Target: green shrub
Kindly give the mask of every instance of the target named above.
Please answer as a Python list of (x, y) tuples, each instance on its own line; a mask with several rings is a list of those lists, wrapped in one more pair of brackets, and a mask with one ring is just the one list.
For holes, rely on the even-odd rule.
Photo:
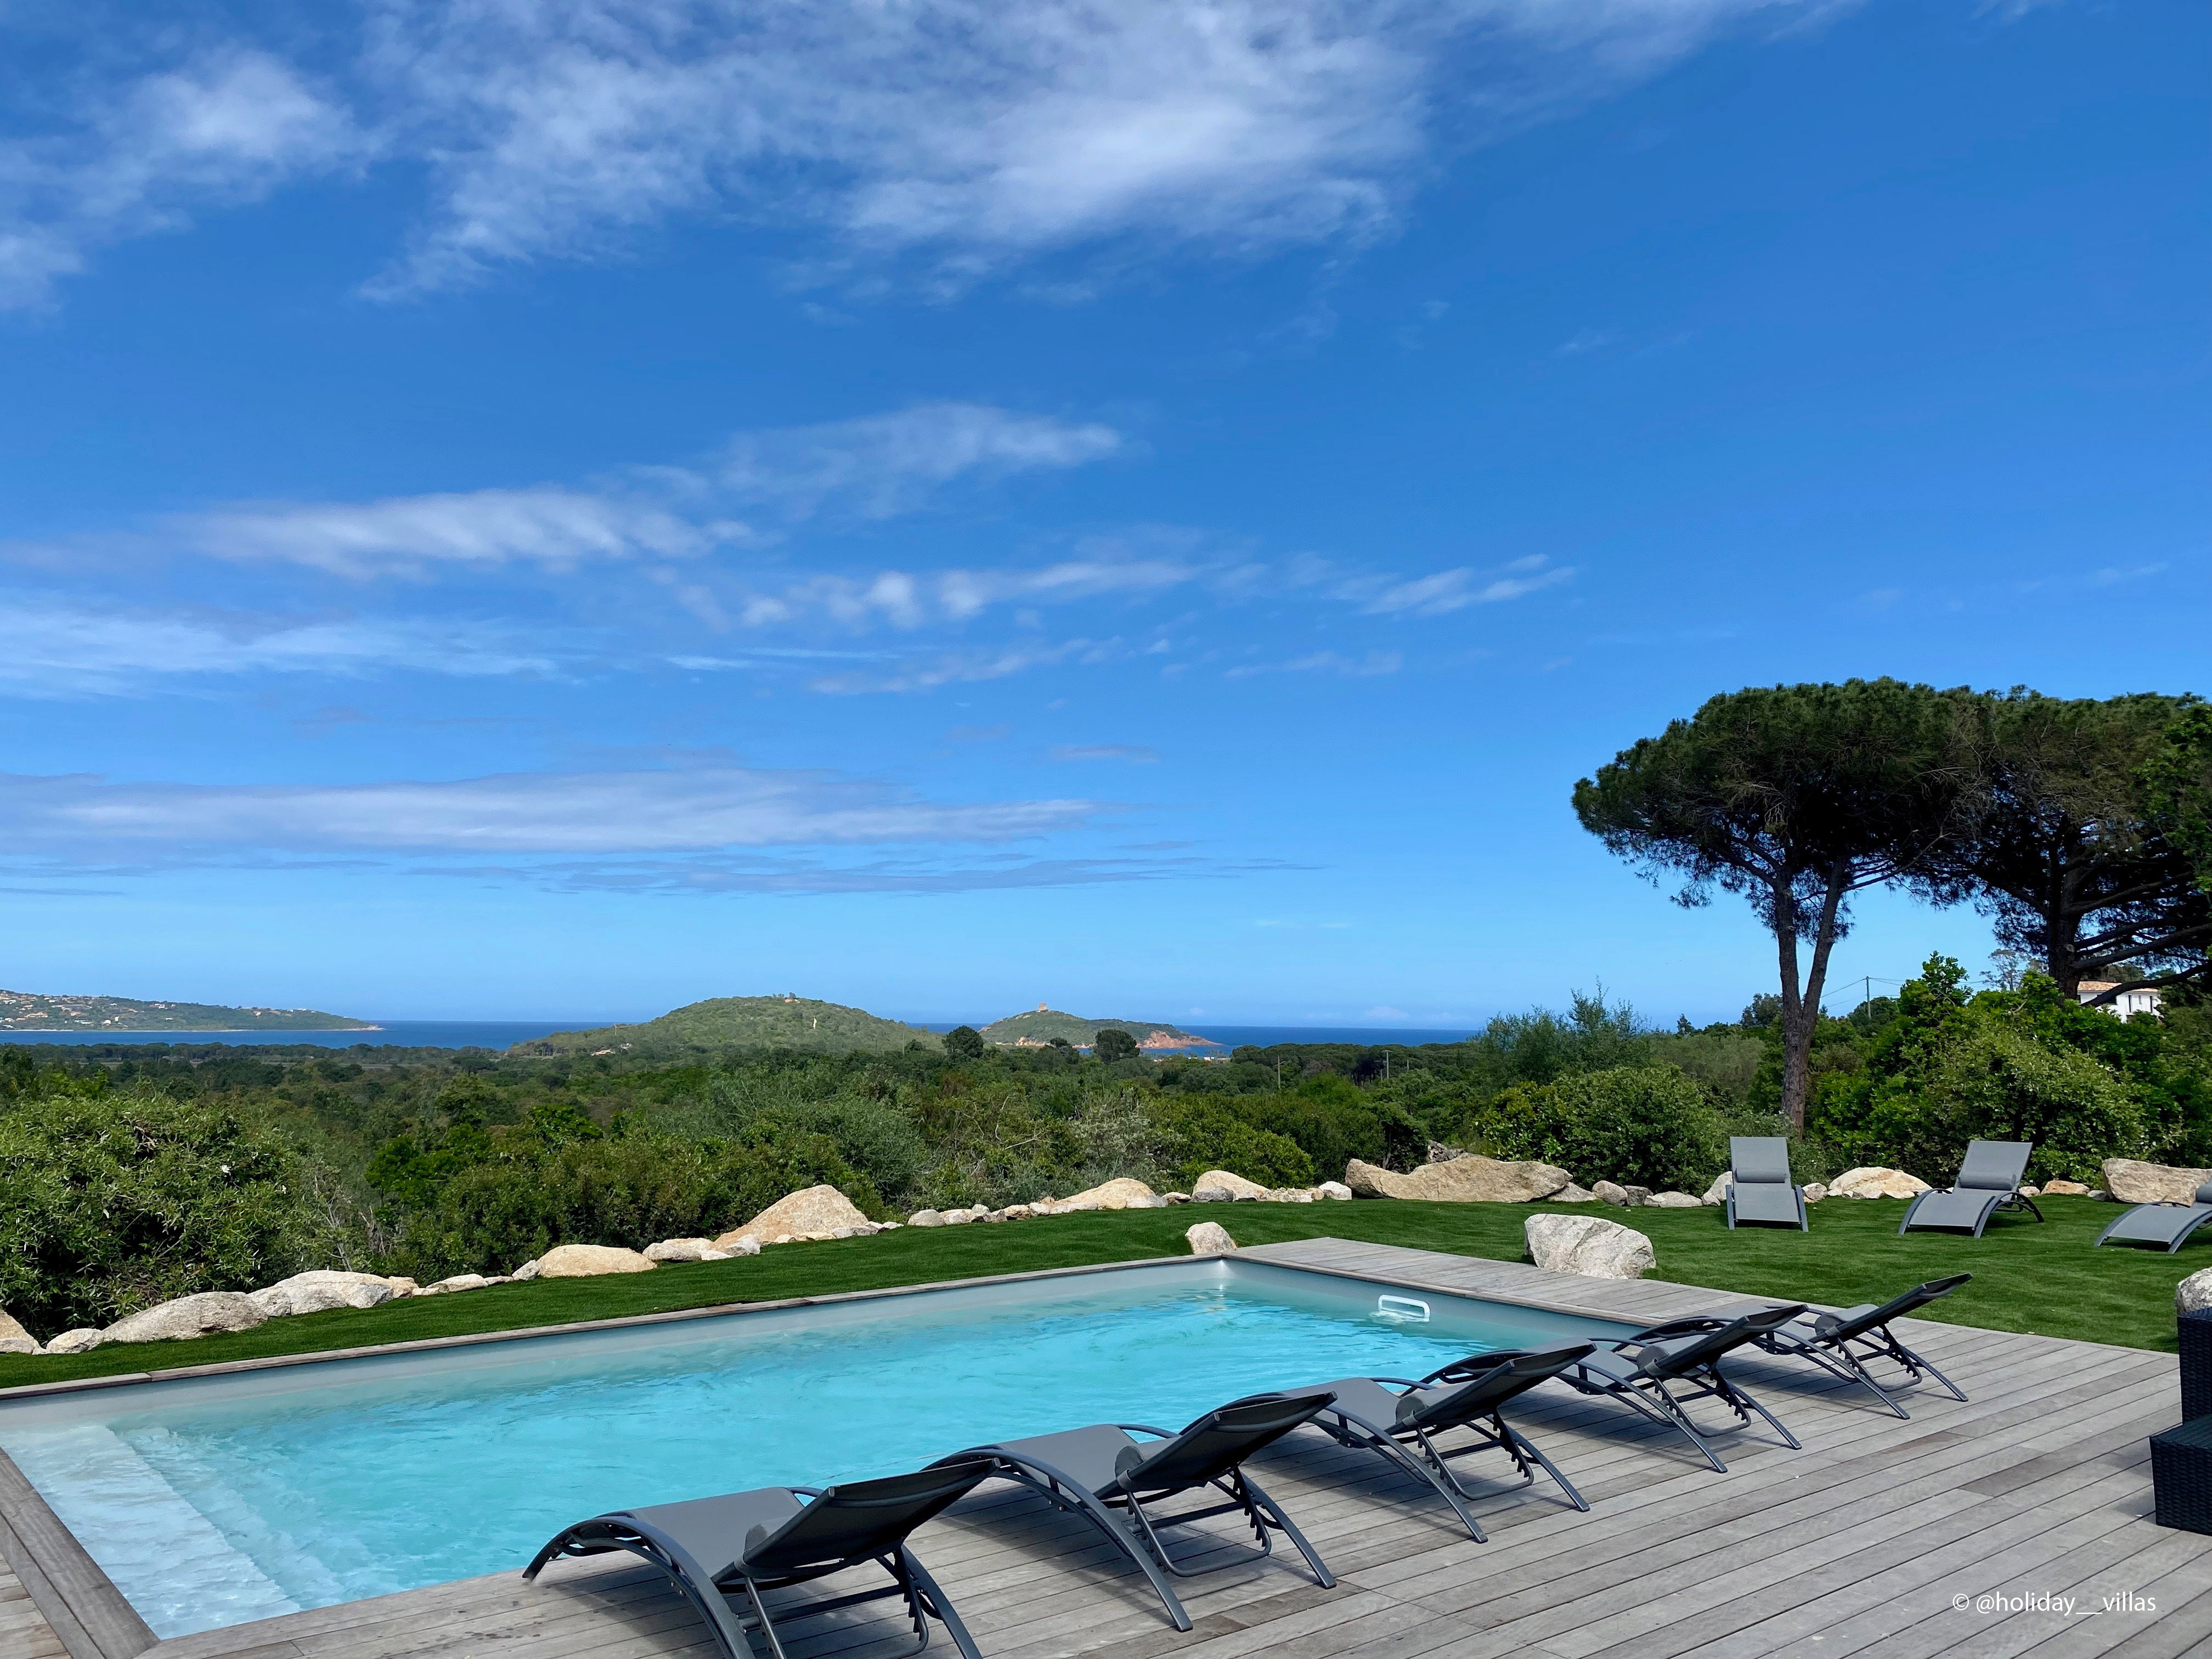
[(2166, 1054), (2156, 1021), (2125, 1022), (2073, 1003), (2038, 975), (2018, 991), (1967, 994), (1958, 963), (1938, 956), (1900, 994), (1896, 1017), (1877, 1038), (1862, 1070), (1823, 1079), (1808, 1109), (1808, 1129), (1863, 1163), (1895, 1166), (1941, 1186), (1955, 1173), (1968, 1141), (1977, 1138), (2035, 1142), (2030, 1178), (2097, 1180), (2101, 1159), (2172, 1151), (2202, 1111), (2203, 1079), (2185, 1060)]
[(872, 1184), (850, 1168), (829, 1135), (765, 1125), (742, 1140), (688, 1140), (647, 1132), (550, 1144), (531, 1133), (495, 1131), (489, 1153), (440, 1182), (427, 1200), (415, 1203), (392, 1259), (398, 1270), (430, 1279), (460, 1272), (503, 1273), (562, 1243), (591, 1243), (639, 1249), (665, 1237), (719, 1236), (792, 1191), (822, 1183), (836, 1185), (865, 1211), (882, 1213), (881, 1200)]
[(1170, 1170), (1176, 1187), (1188, 1192), (1199, 1176), (1213, 1170), (1227, 1170), (1268, 1187), (1308, 1187), (1315, 1182), (1315, 1160), (1292, 1139), (1259, 1126), (1241, 1109), (1246, 1103), (1233, 1098), (1198, 1097), (1170, 1100), (1155, 1108), (1159, 1123), (1175, 1137)]
[(0, 1113), (0, 1304), (41, 1337), (80, 1326), (102, 1326), (162, 1300), (206, 1291), (256, 1289), (306, 1267), (330, 1264), (311, 1259), (324, 1243), (301, 1161), (270, 1133), (247, 1127), (228, 1112), (146, 1094), (87, 1091), (23, 1101)]
[(1727, 1164), (1726, 1127), (1700, 1087), (1674, 1066), (1620, 1067), (1565, 1075), (1547, 1085), (1510, 1088), (1476, 1121), (1490, 1149), (1502, 1158), (1537, 1159), (1567, 1169), (1582, 1185), (1601, 1180), (1699, 1194)]

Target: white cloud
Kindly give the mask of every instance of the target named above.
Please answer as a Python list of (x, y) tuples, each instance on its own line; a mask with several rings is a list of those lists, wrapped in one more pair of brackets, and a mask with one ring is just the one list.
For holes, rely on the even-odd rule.
[(1655, 71), (1734, 21), (1765, 12), (1796, 16), (1825, 0), (1037, 0), (1015, 8), (968, 0), (836, 0), (775, 9), (738, 0), (394, 1), (383, 9), (374, 69), (433, 159), (434, 204), (410, 254), (377, 285), (386, 295), (451, 286), (517, 260), (602, 255), (629, 230), (677, 213), (714, 210), (826, 228), (850, 257), (921, 250), (954, 281), (1045, 250), (1130, 236), (1232, 251), (1371, 234), (1391, 221), (1444, 124), (1477, 137)]
[[(761, 547), (776, 538), (727, 514), (732, 505), (763, 506), (785, 521), (830, 509), (866, 520), (918, 510), (956, 481), (1079, 465), (1117, 453), (1126, 441), (1113, 428), (969, 404), (933, 404), (854, 421), (741, 434), (703, 471), (674, 465), (638, 469), (590, 488), (548, 484), (397, 496), (364, 501), (246, 502), (167, 518), (145, 534), (91, 539), (177, 550), (232, 561), (288, 562), (352, 579), (532, 565), (559, 572), (592, 562), (689, 560), (726, 549)], [(1191, 573), (1170, 562), (1100, 555), (1026, 572), (948, 572), (921, 579), (891, 571), (866, 581), (829, 576), (795, 585), (787, 595), (751, 595), (740, 603), (751, 621), (773, 621), (815, 608), (851, 623), (872, 614), (908, 627), (939, 614), (958, 618), (1001, 598), (1046, 600), (1179, 582)], [(726, 625), (720, 597), (706, 586), (660, 574), (682, 603), (717, 629)], [(67, 561), (67, 550), (33, 549), (50, 562)]]
[(545, 486), (391, 498), (362, 503), (244, 504), (207, 514), (178, 517), (168, 526), (178, 540), (200, 552), (227, 559), (283, 561), (356, 578), (386, 574), (425, 574), (432, 566), (489, 568), (525, 561), (562, 570), (589, 560), (686, 557), (749, 538), (744, 526), (726, 520), (692, 521), (656, 504)]
[(1105, 809), (1077, 799), (948, 805), (927, 801), (905, 788), (821, 772), (759, 770), (719, 765), (690, 769), (494, 775), (447, 781), (407, 781), (350, 785), (221, 786), (111, 782), (96, 777), (0, 775), (0, 825), (12, 853), (178, 854), (275, 849), (299, 853), (576, 854), (674, 853), (729, 848), (1006, 842), (1078, 827)]
[(1507, 601), (1571, 580), (1575, 574), (1574, 567), (1544, 568), (1548, 562), (1541, 555), (1514, 562), (1489, 577), (1470, 568), (1457, 568), (1413, 579), (1360, 578), (1341, 586), (1340, 596), (1358, 601), (1366, 614), (1431, 617), (1443, 615), (1474, 605)]
[(1115, 762), (1138, 764), (1153, 764), (1159, 759), (1157, 750), (1148, 745), (1110, 744), (1065, 744), (1051, 747), (1049, 757), (1055, 762), (1070, 763)]
[(1097, 641), (1078, 638), (1055, 645), (1024, 645), (946, 654), (881, 673), (854, 672), (821, 677), (810, 683), (810, 690), (832, 696), (929, 691), (951, 684), (984, 682), (1071, 662), (1097, 665), (1126, 653), (1119, 639)]
[(1404, 666), (1401, 653), (1372, 650), (1356, 659), (1333, 650), (1323, 650), (1279, 663), (1243, 665), (1227, 670), (1224, 678), (1239, 678), (1274, 672), (1328, 672), (1347, 677), (1377, 677), (1395, 673)]
[(1067, 603), (1110, 595), (1154, 593), (1192, 581), (1202, 574), (1202, 568), (1167, 559), (1073, 559), (1030, 568), (926, 572), (884, 571), (864, 578), (825, 574), (793, 583), (778, 592), (753, 593), (743, 603), (742, 620), (752, 626), (775, 624), (819, 616), (854, 629), (883, 623), (902, 629), (967, 621), (995, 605)]
[(500, 633), (468, 625), (339, 618), (275, 617), (194, 607), (168, 611), (106, 606), (93, 608), (46, 596), (18, 592), (0, 597), (0, 696), (44, 697), (117, 694), (142, 690), (150, 682), (179, 676), (231, 676), (263, 672), (306, 672), (344, 675), (392, 669), (464, 676), (550, 672), (554, 665), (540, 650), (523, 648)]
[(1123, 449), (1125, 440), (1114, 428), (1098, 423), (1079, 424), (969, 403), (939, 402), (882, 416), (741, 435), (732, 441), (719, 467), (719, 483), (739, 496), (772, 501), (800, 517), (830, 504), (861, 519), (879, 519), (915, 510), (939, 488), (963, 476), (989, 477), (1040, 469), (1064, 469), (1105, 459)]
[[(1189, 249), (1239, 256), (1288, 245), (1356, 240), (1387, 231), (1444, 144), (1466, 146), (1654, 73), (1734, 24), (1822, 15), (1836, 0), (1036, 0), (1017, 7), (968, 0), (826, 0), (800, 7), (743, 0), (360, 0), (318, 18), (332, 40), (362, 19), (363, 50), (318, 80), (251, 46), (234, 46), (122, 86), (92, 84), (58, 134), (16, 143), (0, 167), (15, 185), (0, 258), (13, 300), (36, 299), (100, 242), (179, 224), (188, 211), (258, 198), (301, 173), (352, 169), (373, 154), (428, 190), (411, 246), (368, 289), (386, 297), (453, 288), (535, 259), (619, 257), (644, 230), (684, 215), (746, 221), (804, 237), (801, 257), (825, 276), (911, 259), (926, 285), (942, 289), (1060, 248)], [(1049, 273), (1041, 289), (1078, 297), (1097, 286), (1082, 273)]]
[[(302, 73), (264, 52), (234, 46), (191, 57), (173, 68), (94, 90), (43, 131), (0, 142), (0, 308), (45, 305), (58, 279), (82, 272), (94, 249), (125, 238), (183, 228), (195, 211), (258, 200), (295, 178), (352, 164), (365, 154), (365, 143), (345, 109)], [(14, 113), (35, 122), (38, 113), (19, 99)]]

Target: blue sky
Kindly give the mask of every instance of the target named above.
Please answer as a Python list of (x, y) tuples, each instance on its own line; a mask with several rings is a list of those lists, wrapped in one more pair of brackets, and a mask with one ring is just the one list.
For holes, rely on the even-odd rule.
[[(1608, 859), (1568, 810), (1574, 780), (1717, 690), (1863, 674), (2090, 695), (2206, 685), (2206, 11), (2191, 4), (1513, 0), (757, 6), (694, 0), (386, 0), (361, 6), (14, 6), (0, 77), (0, 984), (415, 1017), (632, 1017), (708, 995), (793, 989), (912, 1018), (981, 1018), (1030, 1005), (1202, 1022), (1460, 1024), (1602, 981), (1656, 1019), (1727, 1018), (1772, 981), (1772, 952), (1738, 905), (1683, 913)], [(1902, 976), (1932, 947), (1984, 959), (1983, 924), (1876, 896), (1837, 957), (1837, 976)]]

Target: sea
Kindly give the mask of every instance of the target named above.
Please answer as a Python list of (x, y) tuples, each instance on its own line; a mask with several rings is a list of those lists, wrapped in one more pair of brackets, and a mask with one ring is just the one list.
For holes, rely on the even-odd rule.
[[(252, 1030), (110, 1032), (0, 1030), (0, 1043), (83, 1047), (161, 1045), (301, 1046), (343, 1049), (357, 1046), (501, 1049), (558, 1032), (589, 1030), (618, 1022), (595, 1018), (555, 1021), (380, 1021), (375, 1030)], [(1190, 1045), (1188, 1053), (1223, 1054), (1239, 1046), (1293, 1043), (1346, 1043), (1369, 1046), (1449, 1043), (1465, 1041), (1474, 1031), (1464, 1028), (1214, 1025), (1202, 1021), (1194, 1035), (1212, 1039), (1206, 1045)], [(960, 1022), (919, 1022), (934, 1032), (948, 1031)]]

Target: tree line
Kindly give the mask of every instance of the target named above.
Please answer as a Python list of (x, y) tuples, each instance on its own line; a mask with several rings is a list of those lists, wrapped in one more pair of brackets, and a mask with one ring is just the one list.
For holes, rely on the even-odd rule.
[(2103, 985), (2087, 1000), (2106, 1005), (2130, 989), (2188, 990), (2212, 973), (2212, 706), (2192, 696), (2129, 695), (2103, 700), (2055, 698), (2020, 687), (2000, 694), (1880, 679), (1749, 689), (1722, 695), (1620, 753), (1574, 787), (1573, 805), (1583, 825), (1655, 884), (1676, 884), (1676, 902), (1701, 907), (1719, 890), (1743, 896), (1773, 936), (1778, 953), (1783, 1114), (1802, 1133), (1812, 1089), (1811, 1058), (1832, 950), (1849, 929), (1851, 897), (1871, 887), (1897, 884), (1938, 907), (1970, 902), (1991, 919), (1999, 945), (2037, 961), (2062, 994), (2075, 998), (2086, 982)]

